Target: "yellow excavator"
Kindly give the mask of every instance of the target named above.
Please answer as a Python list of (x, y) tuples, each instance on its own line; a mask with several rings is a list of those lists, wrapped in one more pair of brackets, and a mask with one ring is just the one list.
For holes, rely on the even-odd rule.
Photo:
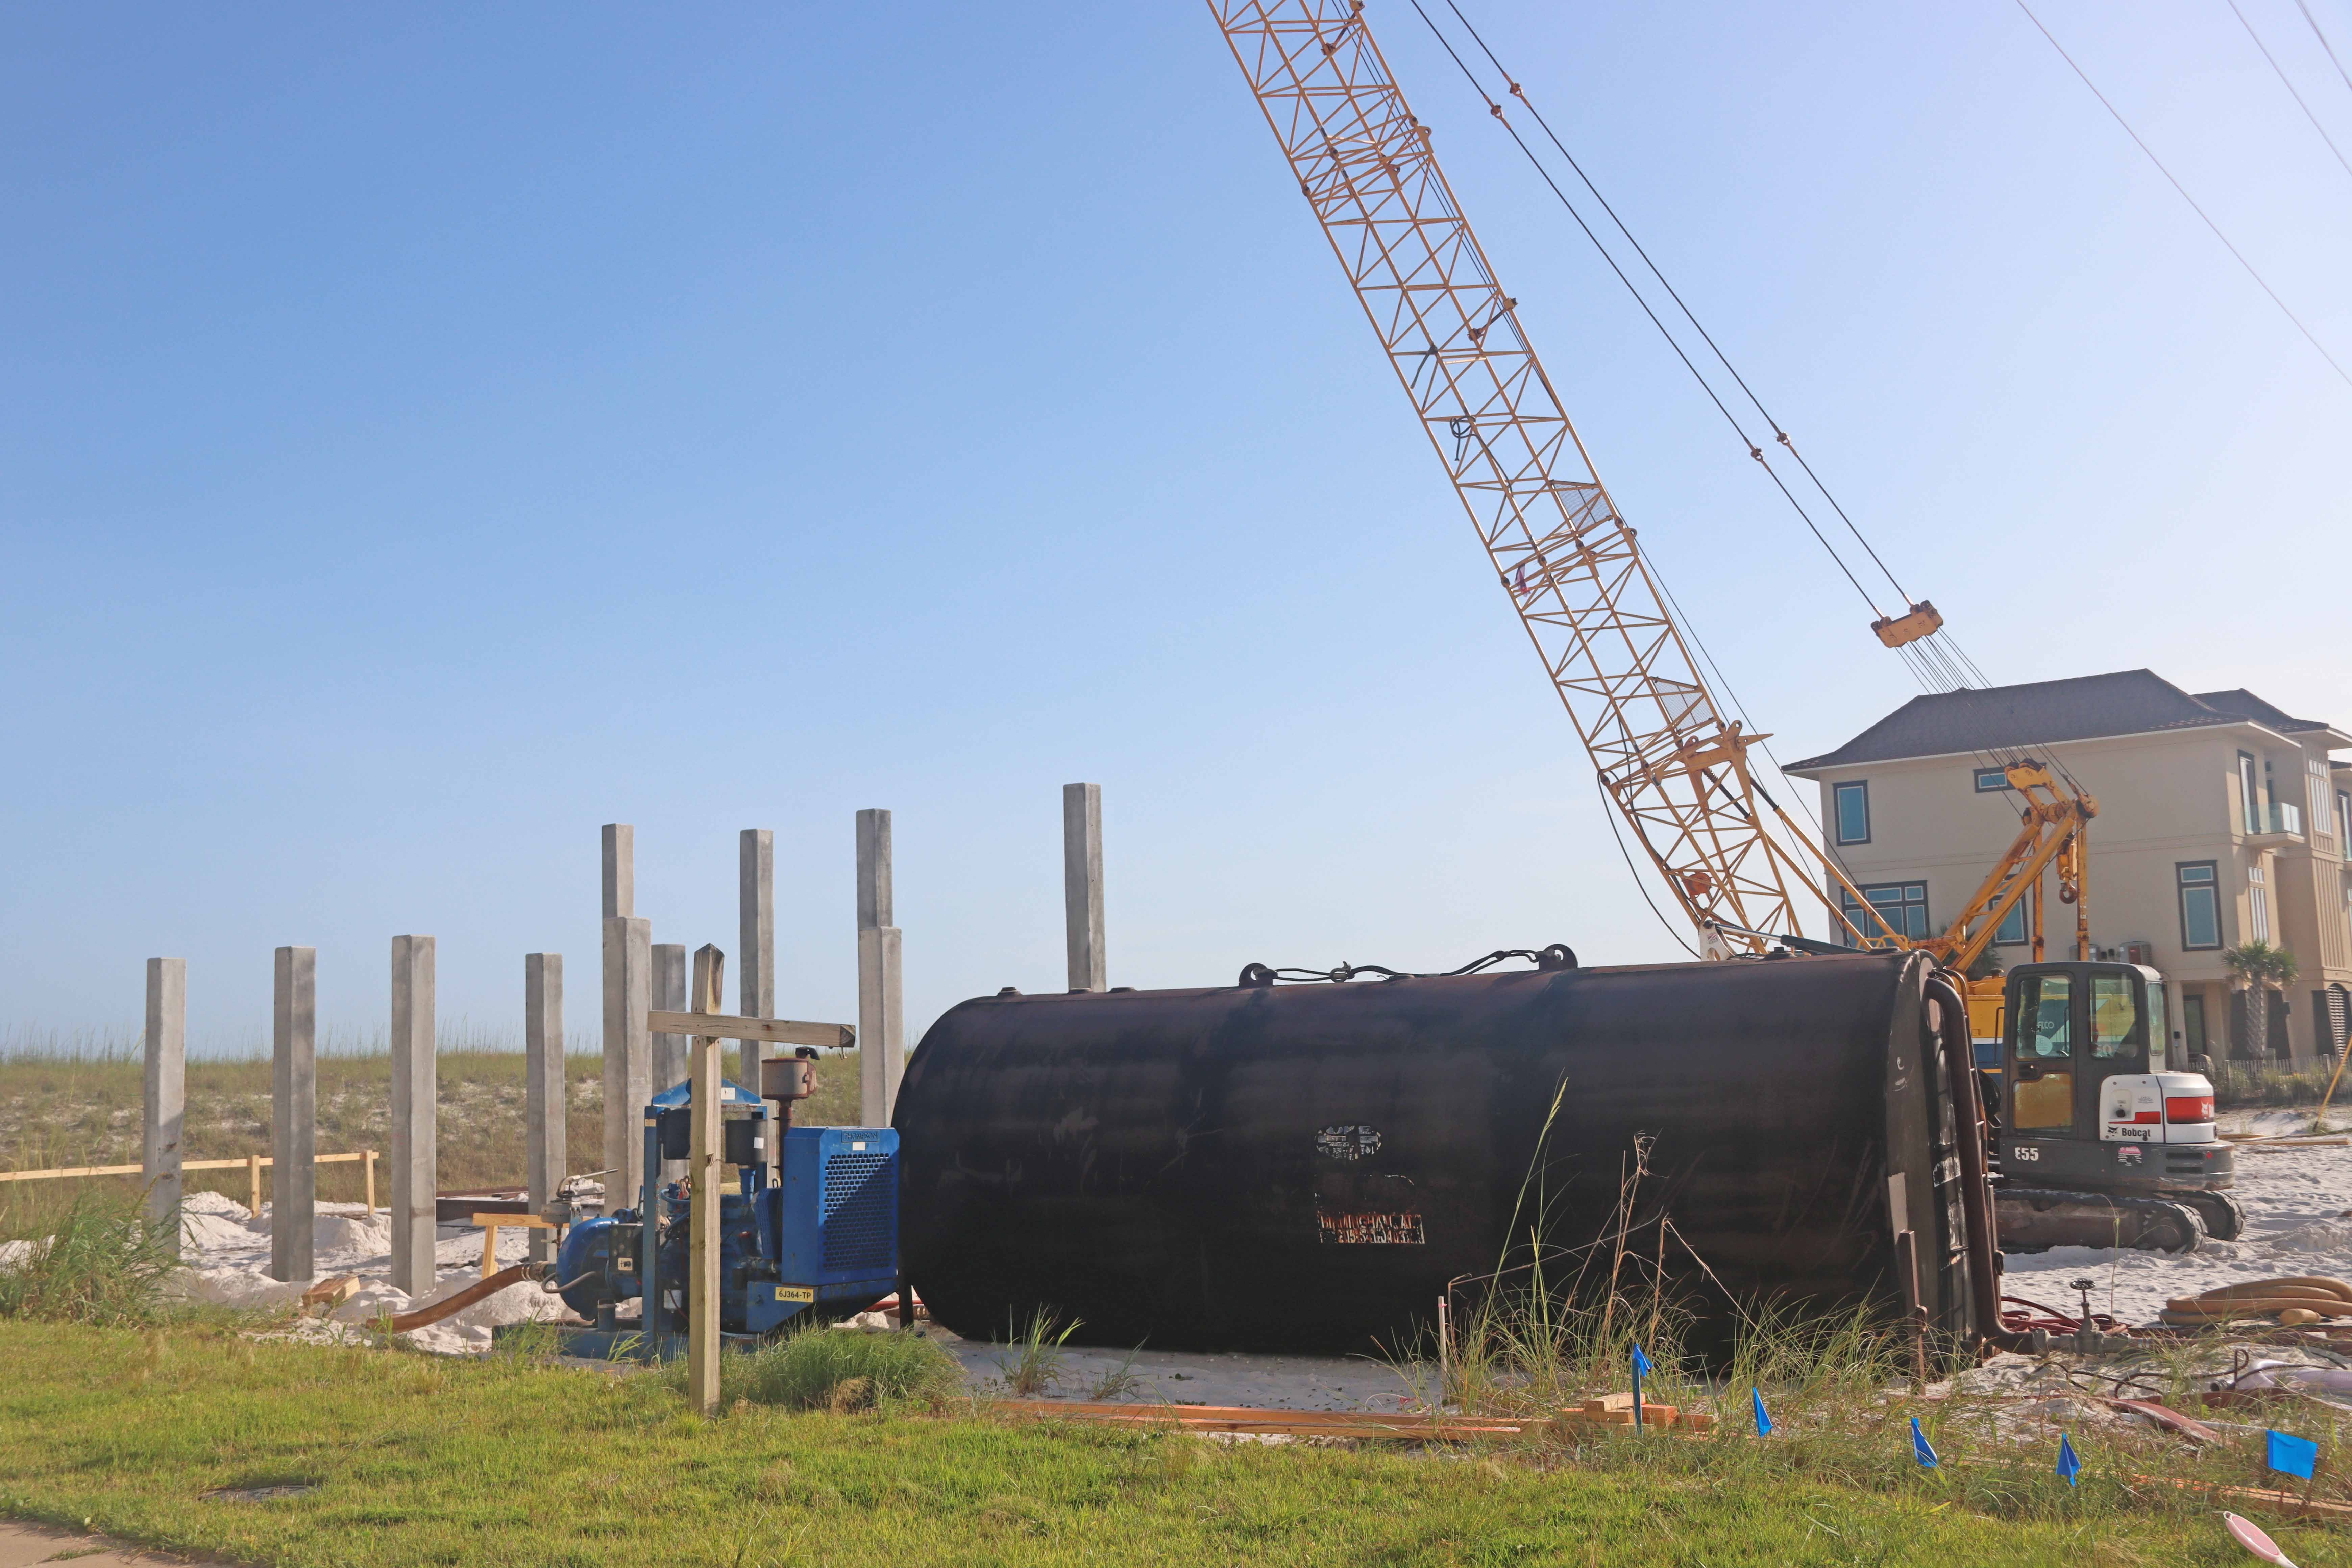
[[(2144, 1142), (2146, 1122), (2109, 1123), (2096, 1096), (2125, 1093), (2126, 1078), (2107, 1069), (2059, 1072), (2045, 1051), (2099, 1036), (2099, 1019), (2059, 1020), (2048, 997), (2090, 995), (2085, 837), (2097, 803), (2046, 763), (2014, 756), (2002, 768), (2022, 807), (2018, 836), (1940, 935), (1915, 937), (1894, 926), (1757, 780), (1748, 753), (1767, 737), (1726, 716), (1705, 679), (1669, 597), (1602, 482), (1434, 156), (1433, 132), (1409, 108), (1356, 0), (1207, 0), (1211, 10), (1416, 413), (1596, 770), (1597, 781), (1694, 928), (1703, 958), (1887, 948), (1927, 951), (1958, 978), (1979, 965), (2000, 924), (2053, 868), (2061, 900), (2075, 910), (2072, 988), (2037, 984), (2034, 1018), (2020, 1020), (2008, 1001), (2044, 958), (2041, 898), (2025, 902), (2033, 964), (1966, 984), (1972, 1036), (1997, 1047), (2003, 1080), (2031, 1072), (2035, 1104), (2055, 1103), (2062, 1075), (2071, 1096), (2066, 1133), (2104, 1158), (2114, 1145)], [(2147, 1064), (2161, 1061), (2161, 977), (2136, 969), (2119, 991), (2104, 991), (2108, 1022), (2127, 995)], [(1880, 642), (1895, 650), (1938, 637), (1943, 617), (1925, 600), (1872, 623)], [(2149, 1163), (2115, 1150), (2102, 1192), (2168, 1195)], [(1805, 938), (1799, 904), (1825, 904), (1830, 941)], [(2162, 1237), (2198, 1224), (2174, 1205), (2148, 1230)], [(2009, 1154), (2049, 1172), (2061, 1163), (2032, 1142)], [(2103, 1224), (2118, 1201), (2104, 1196), (2081, 1208)], [(2210, 1143), (2211, 1128), (2182, 1125), (2182, 1142)], [(2228, 1184), (2226, 1157), (2196, 1185)], [(1988, 1101), (2009, 1105), (2016, 1097), (1990, 1085)], [(1508, 127), (1507, 109), (1488, 96), (1488, 111)]]

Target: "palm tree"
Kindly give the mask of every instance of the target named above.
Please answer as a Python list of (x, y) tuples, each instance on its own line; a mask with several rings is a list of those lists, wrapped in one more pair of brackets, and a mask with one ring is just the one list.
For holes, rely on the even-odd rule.
[(2221, 955), (2225, 965), (2249, 986), (2247, 1043), (2251, 1053), (2257, 1060), (2268, 1054), (2269, 1002), (2273, 984), (2282, 988), (2294, 984), (2300, 968), (2292, 952), (2258, 938), (2223, 951)]

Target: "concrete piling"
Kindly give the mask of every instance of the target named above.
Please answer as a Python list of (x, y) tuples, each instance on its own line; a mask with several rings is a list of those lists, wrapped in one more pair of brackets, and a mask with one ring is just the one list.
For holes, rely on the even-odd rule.
[(275, 950), (273, 1007), (271, 1277), (281, 1281), (307, 1281), (313, 1278), (316, 1195), (316, 1048), (315, 948), (282, 945)]
[[(682, 944), (652, 944), (650, 1007), (667, 1011), (688, 1010), (688, 949)], [(649, 1035), (650, 1059), (648, 1098), (667, 1091), (689, 1078), (689, 1036), (657, 1031)], [(658, 1179), (664, 1183), (683, 1179), (688, 1170), (687, 1161), (664, 1159)]]
[(167, 1228), (173, 1255), (179, 1252), (184, 1129), (185, 959), (152, 958), (146, 962), (142, 1131), (142, 1171), (145, 1186), (145, 1212), (150, 1223)]
[[(739, 844), (739, 940), (740, 1011), (743, 1016), (775, 1017), (775, 946), (773, 891), (773, 831), (746, 828), (740, 831)], [(744, 1063), (754, 1061), (758, 1042), (742, 1042)], [(747, 1079), (753, 1076), (747, 1066), (743, 1070)]]
[(1069, 990), (1100, 992), (1108, 989), (1105, 946), (1104, 881), (1100, 784), (1076, 783), (1066, 784), (1063, 795), (1066, 951)]
[(634, 829), (631, 824), (607, 824), (602, 827), (602, 918), (627, 917), (634, 914)]
[[(544, 1214), (567, 1173), (567, 1124), (568, 1097), (562, 1000), (562, 959), (561, 953), (530, 953), (525, 956), (526, 1053), (526, 1194), (534, 1213)], [(552, 1233), (534, 1227), (530, 1233), (530, 1259), (535, 1263), (551, 1263), (556, 1247)]]
[(650, 921), (624, 914), (604, 919), (603, 935), (603, 1159), (606, 1212), (637, 1205), (643, 1179), (642, 1110), (651, 1095), (650, 1043), (646, 1015), (652, 1005)]
[(882, 809), (865, 809), (856, 814), (856, 889), (858, 976), (858, 1045), (861, 1089), (861, 1121), (866, 1126), (887, 1126), (903, 1070), (904, 1034), (900, 932), (893, 922), (891, 813)]
[(404, 934), (393, 939), (391, 1068), (391, 1172), (392, 1285), (416, 1299), (431, 1293), (436, 1282), (437, 1064), (436, 1055), (436, 938)]

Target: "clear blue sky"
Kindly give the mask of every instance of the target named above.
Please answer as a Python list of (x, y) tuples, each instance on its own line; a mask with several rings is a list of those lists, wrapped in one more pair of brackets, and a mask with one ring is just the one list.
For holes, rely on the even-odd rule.
[[(1202, 5), (17, 6), (0, 16), (0, 654), (9, 763), (0, 773), (0, 1027), (135, 1027), (146, 956), (185, 954), (199, 1047), (262, 1039), (274, 944), (315, 944), (324, 1022), (380, 1028), (394, 933), (436, 934), (443, 1020), (515, 1027), (527, 950), (567, 954), (573, 1030), (594, 1031), (598, 825), (636, 825), (639, 902), (658, 940), (733, 946), (736, 830), (775, 829), (784, 1012), (853, 1016), (852, 812), (893, 807), (911, 1027), (970, 994), (1060, 984), (1059, 785), (1104, 784), (1114, 984), (1222, 984), (1245, 961), (1448, 966), (1492, 947), (1568, 941), (1592, 962), (1672, 955), (1612, 847), (1580, 752)], [(1848, 504), (1998, 680), (2147, 666), (2191, 689), (2245, 684), (2294, 712), (2352, 722), (2345, 647), (2352, 400), (2011, 5), (1476, 5), (1470, 11)], [(1620, 504), (1784, 758), (1834, 745), (1913, 693), (1850, 596), (1399, 0), (1368, 12)], [(2352, 363), (2352, 186), (2220, 0), (2046, 1), (2041, 14), (2336, 354)], [(2242, 0), (2338, 142), (2352, 148), (2352, 102), (2288, 0)], [(2343, 48), (2347, 0), (2310, 0)]]

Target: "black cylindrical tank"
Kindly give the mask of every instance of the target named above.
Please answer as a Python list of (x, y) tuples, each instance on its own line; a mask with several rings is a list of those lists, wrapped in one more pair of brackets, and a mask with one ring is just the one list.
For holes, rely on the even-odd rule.
[(1970, 1329), (1947, 1079), (1924, 1025), (1925, 958), (1859, 955), (1280, 986), (983, 998), (960, 1004), (934, 1024), (909, 1061), (893, 1121), (902, 1138), (902, 1254), (907, 1276), (937, 1321), (965, 1337), (995, 1337), (1041, 1306), (1083, 1321), (1075, 1339), (1097, 1343), (1342, 1352), (1402, 1343), (1431, 1321), (1448, 1285), (1488, 1275), (1540, 1225), (1548, 1246), (1583, 1247), (1608, 1234), (1637, 1135), (1654, 1139), (1635, 1215), (1635, 1245), (1655, 1257), (1662, 1216), (1673, 1221), (1665, 1263), (1719, 1342), (1731, 1297), (1903, 1308), (1894, 1233), (1915, 1229), (1930, 1321), (1956, 1334)]

